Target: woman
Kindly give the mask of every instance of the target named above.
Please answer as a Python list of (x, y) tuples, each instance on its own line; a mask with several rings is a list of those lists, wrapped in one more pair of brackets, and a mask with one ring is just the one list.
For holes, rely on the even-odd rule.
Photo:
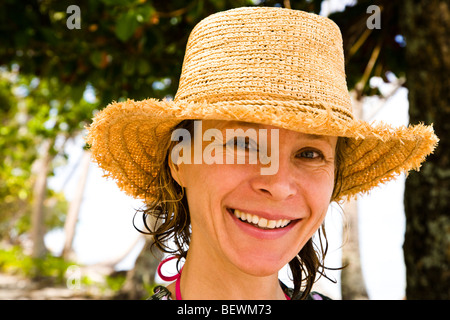
[[(345, 76), (341, 34), (338, 27), (329, 19), (305, 12), (279, 8), (251, 7), (235, 9), (211, 15), (197, 25), (189, 37), (178, 91), (173, 101), (146, 100), (137, 102), (131, 100), (111, 104), (95, 117), (87, 138), (94, 159), (123, 190), (134, 197), (145, 199), (145, 215), (154, 218), (147, 226), (158, 247), (178, 260), (185, 258), (184, 265), (167, 288), (158, 287), (153, 299), (309, 299), (324, 296), (311, 294), (311, 288), (317, 274), (323, 271), (322, 261), (326, 246), (319, 245), (322, 256), (317, 252), (311, 238), (322, 224), (330, 203), (363, 193), (403, 172), (417, 168), (434, 149), (438, 140), (431, 127), (420, 125), (407, 128), (392, 128), (382, 123), (372, 126), (353, 117)], [(290, 266), (294, 279), (294, 289), (289, 289), (278, 281), (278, 272), (286, 263)]]

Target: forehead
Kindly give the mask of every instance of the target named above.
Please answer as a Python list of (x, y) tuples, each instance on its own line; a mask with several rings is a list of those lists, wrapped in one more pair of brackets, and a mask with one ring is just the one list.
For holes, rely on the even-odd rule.
[(332, 144), (333, 141), (337, 140), (337, 137), (321, 135), (311, 134), (299, 132), (278, 127), (270, 125), (255, 123), (240, 121), (211, 120), (203, 120), (203, 129), (215, 128), (220, 130), (231, 129), (243, 128), (244, 129), (248, 128), (259, 129), (277, 129), (281, 132), (288, 133), (294, 135), (300, 139), (315, 141), (324, 141)]

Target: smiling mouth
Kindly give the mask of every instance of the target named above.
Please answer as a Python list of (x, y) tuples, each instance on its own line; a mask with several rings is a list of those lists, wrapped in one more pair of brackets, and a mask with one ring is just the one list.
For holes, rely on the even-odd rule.
[(281, 229), (287, 227), (293, 220), (284, 219), (274, 220), (270, 220), (260, 217), (256, 215), (244, 212), (237, 209), (231, 209), (231, 208), (227, 210), (241, 221), (256, 227), (266, 230)]

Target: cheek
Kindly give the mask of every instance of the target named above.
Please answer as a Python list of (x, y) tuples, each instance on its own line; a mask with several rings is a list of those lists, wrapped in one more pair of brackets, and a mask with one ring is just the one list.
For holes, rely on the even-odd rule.
[(245, 177), (241, 177), (246, 172), (234, 165), (214, 165), (201, 164), (197, 165), (185, 165), (185, 172), (183, 173), (186, 183), (185, 188), (192, 220), (195, 224), (195, 216), (200, 216), (203, 221), (211, 220), (214, 213), (216, 216), (221, 208), (223, 199), (240, 185)]
[(308, 195), (309, 201), (318, 207), (328, 206), (330, 203), (334, 188), (334, 166), (327, 166), (329, 167), (317, 168), (317, 169), (308, 171), (302, 178), (299, 183), (301, 185), (301, 189), (303, 193)]
[(334, 170), (319, 170), (312, 172), (310, 176), (304, 176), (300, 188), (302, 203), (307, 206), (307, 210), (309, 211), (309, 216), (297, 234), (298, 235), (299, 251), (303, 246), (313, 235), (322, 224), (329, 207), (334, 187)]
[(323, 221), (330, 205), (334, 187), (334, 174), (330, 175), (325, 175), (324, 179), (319, 181), (315, 186), (311, 188), (311, 192), (310, 196), (311, 206), (314, 214), (312, 218), (316, 221), (315, 227), (319, 228)]

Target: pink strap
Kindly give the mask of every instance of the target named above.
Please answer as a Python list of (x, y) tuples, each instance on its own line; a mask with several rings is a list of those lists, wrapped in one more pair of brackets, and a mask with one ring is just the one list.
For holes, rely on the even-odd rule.
[(162, 274), (161, 269), (163, 264), (171, 260), (178, 258), (177, 256), (172, 256), (170, 257), (165, 259), (161, 261), (159, 265), (158, 264), (157, 272), (160, 278), (165, 281), (172, 281), (176, 280), (176, 300), (182, 300), (180, 286), (180, 282), (181, 272), (183, 268), (181, 268), (180, 272), (173, 276), (166, 276)]
[[(180, 287), (180, 277), (178, 277), (176, 281), (176, 300), (182, 300), (181, 292)], [(181, 270), (180, 273), (179, 275), (181, 275)]]
[(180, 277), (180, 273), (177, 274), (173, 276), (164, 276), (161, 272), (162, 265), (167, 262), (176, 258), (178, 257), (174, 256), (171, 256), (173, 257), (170, 257), (161, 261), (159, 265), (158, 264), (157, 272), (160, 278), (165, 281), (173, 281), (179, 278)]

